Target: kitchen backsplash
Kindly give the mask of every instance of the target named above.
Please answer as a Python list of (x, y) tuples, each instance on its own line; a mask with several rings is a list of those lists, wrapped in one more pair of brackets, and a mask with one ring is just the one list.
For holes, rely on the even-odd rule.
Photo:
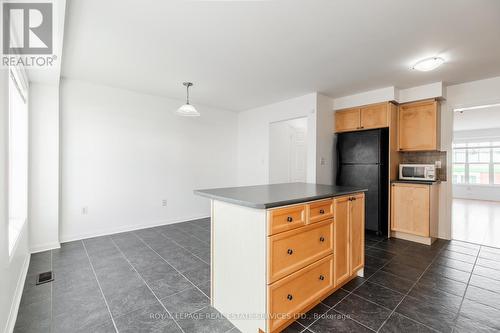
[(446, 152), (436, 151), (438, 152), (400, 152), (400, 163), (425, 164), (433, 164), (437, 161), (441, 161), (441, 168), (436, 169), (437, 173), (437, 178), (442, 181), (446, 181), (446, 177), (447, 175), (446, 171), (447, 165), (447, 156)]

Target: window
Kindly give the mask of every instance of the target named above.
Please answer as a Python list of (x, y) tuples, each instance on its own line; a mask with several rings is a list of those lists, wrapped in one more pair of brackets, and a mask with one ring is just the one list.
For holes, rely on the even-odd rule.
[(9, 206), (9, 255), (11, 254), (27, 219), (28, 189), (28, 121), (27, 90), (21, 75), (15, 68), (10, 70), (9, 81), (9, 167), (8, 171), (9, 175), (9, 190), (8, 194)]
[(494, 140), (488, 140), (469, 142), (454, 143), (453, 146), (453, 184), (493, 185), (500, 185), (500, 139)]

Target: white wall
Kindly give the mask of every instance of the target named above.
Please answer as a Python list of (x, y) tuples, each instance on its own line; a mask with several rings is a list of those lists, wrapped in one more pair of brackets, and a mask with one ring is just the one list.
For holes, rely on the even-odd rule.
[(29, 105), (30, 121), (30, 162), (29, 175), (30, 179), (29, 192), (30, 247), (32, 252), (36, 252), (59, 247), (59, 86), (33, 83), (30, 86), (30, 101)]
[(332, 98), (319, 94), (317, 96), (317, 125), (316, 166), (316, 183), (323, 184), (332, 185), (335, 183), (336, 167), (336, 154), (334, 154), (336, 143), (335, 141), (336, 137), (334, 133), (334, 121), (333, 100)]
[(367, 91), (356, 94), (335, 98), (333, 101), (334, 106), (332, 107), (336, 110), (347, 108), (360, 106), (377, 103), (391, 101), (395, 101), (399, 103), (403, 103), (433, 98), (445, 98), (445, 92), (443, 82), (436, 82), (419, 86), (402, 89), (393, 86)]
[[(237, 115), (232, 112), (196, 105), (202, 116), (195, 118), (177, 116), (174, 112), (183, 102), (89, 83), (63, 79), (61, 85), (61, 242), (74, 239), (208, 216), (210, 212), (209, 200), (193, 195), (193, 189), (236, 185), (236, 159)], [(82, 207), (88, 207), (88, 214), (82, 215)], [(162, 207), (162, 199), (167, 199), (167, 207)]]
[[(313, 93), (276, 103), (238, 113), (238, 147), (237, 151), (238, 159), (238, 185), (242, 186), (247, 185), (252, 185), (265, 184), (269, 183), (269, 125), (274, 122), (302, 117), (307, 117), (308, 121), (308, 129), (307, 152), (316, 152), (316, 107), (317, 93)], [(313, 183), (316, 182), (316, 158), (315, 154), (308, 154), (307, 169), (307, 182)]]
[(29, 261), (28, 242), (28, 231), (27, 224), (25, 224), (11, 256), (9, 256), (8, 243), (8, 183), (7, 179), (8, 171), (8, 71), (4, 69), (0, 69), (0, 330), (3, 332), (9, 332), (13, 329), (19, 304), (25, 277)]
[[(472, 139), (483, 139), (500, 138), (500, 128), (487, 128), (483, 129), (472, 130), (458, 131), (453, 131), (453, 140), (458, 142), (462, 141), (466, 141)], [(499, 121), (496, 125), (500, 125)]]
[(500, 186), (476, 185), (460, 185), (454, 184), (452, 188), (453, 192), (453, 198), (469, 199), (478, 200), (496, 201), (500, 201)]
[[(446, 89), (447, 100), (442, 103), (441, 144), (442, 151), (447, 151), (449, 160), (451, 165), (451, 155), (452, 151), (451, 146), (453, 138), (453, 109), (478, 105), (488, 104), (492, 104), (500, 102), (500, 76), (488, 79), (474, 81), (461, 84), (448, 86)], [(451, 215), (452, 187), (452, 182), (450, 181), (441, 186), (441, 200), (445, 200), (441, 209), (440, 219), (443, 221), (440, 225), (440, 236), (443, 230), (447, 235), (451, 235)], [(448, 173), (447, 178), (452, 180), (452, 170), (450, 166), (447, 171)]]

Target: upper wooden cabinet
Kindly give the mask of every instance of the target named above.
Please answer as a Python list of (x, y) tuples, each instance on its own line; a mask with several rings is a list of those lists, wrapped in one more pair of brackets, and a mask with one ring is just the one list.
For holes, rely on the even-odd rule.
[(390, 114), (389, 109), (390, 103), (383, 103), (381, 104), (376, 104), (363, 107), (360, 108), (360, 125), (361, 129), (367, 129), (388, 127), (390, 123), (389, 120), (389, 116)]
[(435, 100), (425, 100), (427, 101), (413, 102), (399, 105), (398, 118), (398, 150), (403, 151), (428, 151), (439, 150), (440, 139), (440, 115), (439, 102)]
[(352, 131), (360, 129), (360, 108), (355, 108), (353, 109), (349, 109), (337, 111), (335, 113), (335, 131), (338, 132)]
[(387, 102), (342, 110), (335, 111), (335, 132), (341, 132), (361, 130), (388, 127), (390, 124), (390, 109), (391, 103)]

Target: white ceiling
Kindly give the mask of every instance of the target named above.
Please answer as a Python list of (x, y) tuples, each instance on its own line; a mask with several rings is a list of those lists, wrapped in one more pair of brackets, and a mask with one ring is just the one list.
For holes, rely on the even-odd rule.
[[(439, 81), (452, 84), (500, 75), (500, 1), (496, 0), (291, 0), (257, 1), (113, 0), (74, 0), (69, 2), (63, 54), (63, 77), (85, 80), (128, 89), (182, 99), (185, 93), (182, 82), (188, 80), (195, 84), (191, 91), (192, 102), (239, 111), (316, 91), (336, 97), (388, 86), (403, 88)], [(410, 71), (409, 67), (417, 60), (434, 55), (441, 55), (448, 61), (436, 71), (427, 73)]]
[(500, 128), (500, 106), (494, 106), (496, 107), (491, 107), (479, 109), (474, 109), (461, 112), (454, 112), (454, 119), (453, 130), (456, 131), (477, 130), (484, 129), (496, 128)]

